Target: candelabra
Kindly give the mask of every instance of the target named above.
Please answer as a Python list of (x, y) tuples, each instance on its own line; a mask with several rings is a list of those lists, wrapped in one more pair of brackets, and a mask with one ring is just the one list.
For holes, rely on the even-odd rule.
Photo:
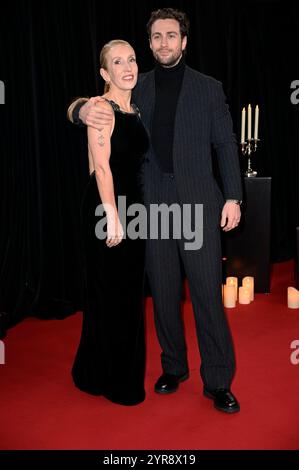
[(248, 160), (247, 169), (245, 173), (246, 178), (247, 177), (255, 177), (257, 176), (257, 172), (252, 169), (251, 166), (251, 162), (252, 154), (256, 152), (258, 143), (260, 139), (253, 139), (251, 138), (246, 141), (242, 142), (241, 143), (241, 150), (243, 155), (245, 156), (247, 155)]

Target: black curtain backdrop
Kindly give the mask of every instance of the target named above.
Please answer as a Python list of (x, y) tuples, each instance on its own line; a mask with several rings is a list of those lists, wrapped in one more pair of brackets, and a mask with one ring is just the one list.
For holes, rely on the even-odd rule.
[[(287, 260), (294, 256), (295, 242), (295, 227), (299, 225), (299, 196), (298, 141), (299, 105), (291, 102), (291, 82), (299, 80), (298, 57), (299, 8), (297, 1), (251, 1), (241, 2), (205, 0), (199, 1), (156, 1), (124, 0), (120, 2), (80, 1), (76, 3), (70, 0), (46, 2), (11, 1), (0, 8), (0, 79), (5, 85), (5, 104), (0, 106), (1, 141), (0, 208), (1, 223), (0, 242), (0, 325), (11, 326), (30, 314), (43, 318), (62, 318), (82, 308), (82, 255), (80, 243), (79, 211), (82, 192), (88, 178), (88, 165), (84, 129), (75, 128), (66, 120), (66, 110), (72, 99), (78, 96), (92, 96), (103, 92), (98, 72), (98, 57), (101, 46), (110, 39), (121, 38), (128, 40), (135, 47), (140, 72), (152, 69), (153, 62), (147, 39), (145, 27), (151, 11), (164, 6), (178, 7), (186, 11), (191, 21), (187, 58), (189, 65), (222, 81), (230, 105), (236, 132), (240, 140), (241, 107), (250, 103), (260, 105), (260, 146), (252, 162), (259, 176), (272, 176), (272, 215), (271, 252), (273, 261)], [(245, 166), (245, 158), (240, 156), (241, 166)]]

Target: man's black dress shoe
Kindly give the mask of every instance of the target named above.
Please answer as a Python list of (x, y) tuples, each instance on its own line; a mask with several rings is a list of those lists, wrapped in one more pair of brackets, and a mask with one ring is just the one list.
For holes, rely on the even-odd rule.
[(179, 387), (179, 383), (189, 378), (189, 373), (187, 372), (186, 374), (180, 375), (179, 376), (166, 373), (163, 373), (160, 377), (156, 383), (154, 388), (157, 393), (163, 394), (167, 394), (175, 392), (178, 388)]
[(240, 406), (235, 396), (231, 393), (230, 389), (221, 388), (213, 390), (209, 390), (205, 388), (203, 392), (205, 396), (214, 400), (214, 407), (218, 410), (228, 413), (235, 413), (240, 411)]

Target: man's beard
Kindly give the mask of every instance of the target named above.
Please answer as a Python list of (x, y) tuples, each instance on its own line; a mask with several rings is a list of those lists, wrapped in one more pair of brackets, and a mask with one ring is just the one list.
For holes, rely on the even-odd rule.
[(155, 53), (154, 56), (157, 62), (161, 65), (165, 67), (171, 67), (177, 64), (181, 58), (182, 56), (182, 51), (179, 51), (181, 52), (175, 55), (173, 54), (166, 58), (165, 59), (165, 60), (158, 55), (158, 53)]

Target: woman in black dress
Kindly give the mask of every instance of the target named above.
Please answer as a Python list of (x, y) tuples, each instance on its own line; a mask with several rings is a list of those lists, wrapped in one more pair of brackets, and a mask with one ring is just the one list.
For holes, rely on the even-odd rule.
[[(134, 50), (127, 42), (120, 40), (110, 41), (103, 48), (100, 56), (101, 68), (100, 72), (106, 83), (104, 100), (97, 102), (98, 107), (114, 109), (114, 119), (111, 125), (103, 126), (101, 132), (88, 126), (88, 139), (90, 178), (83, 197), (81, 215), (85, 251), (86, 305), (83, 315), (83, 322), (81, 338), (72, 371), (74, 383), (81, 390), (96, 395), (102, 395), (116, 403), (124, 405), (136, 405), (145, 399), (144, 382), (145, 355), (143, 305), (144, 257), (144, 239), (131, 239), (126, 232), (126, 226), (122, 226), (118, 210), (118, 196), (126, 197), (126, 208), (135, 203), (142, 203), (139, 173), (142, 160), (148, 146), (148, 137), (140, 118), (138, 110), (131, 102), (131, 91), (136, 84), (138, 72)], [(95, 213), (96, 208), (100, 203), (104, 209), (107, 223), (106, 238), (99, 236), (103, 223)], [(127, 217), (127, 226), (132, 218)]]

